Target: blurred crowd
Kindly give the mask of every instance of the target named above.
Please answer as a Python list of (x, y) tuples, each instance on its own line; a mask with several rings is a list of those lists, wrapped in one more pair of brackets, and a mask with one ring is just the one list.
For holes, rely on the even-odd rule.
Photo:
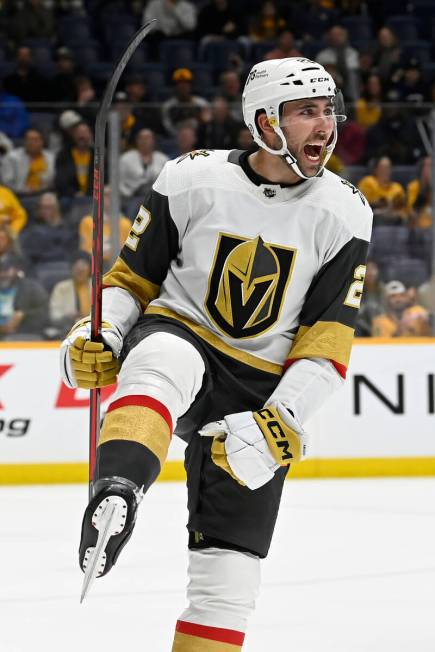
[(435, 23), (432, 0), (365, 2), (357, 0), (113, 0), (7, 0), (0, 3), (0, 340), (62, 338), (76, 319), (89, 313), (91, 272), (93, 129), (98, 103), (115, 62), (138, 27), (150, 18), (158, 18), (157, 27), (133, 56), (115, 95), (112, 109), (119, 115), (120, 133), (119, 187), (120, 194), (119, 233), (111, 234), (111, 188), (105, 187), (104, 258), (106, 268), (113, 258), (113, 241), (123, 242), (142, 199), (168, 160), (199, 148), (225, 149), (253, 147), (251, 136), (242, 119), (241, 95), (247, 71), (258, 60), (295, 56), (313, 58), (326, 67), (344, 93), (348, 119), (340, 128), (338, 145), (327, 167), (352, 182), (365, 196), (374, 209), (374, 228), (362, 307), (356, 333), (361, 336), (424, 336), (434, 334), (435, 276), (432, 272), (432, 164), (430, 155), (431, 117), (435, 100)]

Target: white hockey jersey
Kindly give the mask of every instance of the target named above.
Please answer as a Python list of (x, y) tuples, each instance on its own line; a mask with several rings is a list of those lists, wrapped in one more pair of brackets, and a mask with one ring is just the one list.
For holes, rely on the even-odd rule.
[(343, 377), (348, 363), (356, 317), (361, 298), (367, 251), (371, 230), (372, 212), (364, 196), (350, 183), (326, 170), (322, 176), (285, 187), (267, 182), (250, 169), (247, 152), (198, 150), (166, 164), (139, 212), (128, 238), (115, 265), (104, 277), (105, 286), (122, 287), (135, 296), (147, 314), (159, 314), (181, 322), (210, 344), (242, 362), (278, 374), (294, 361), (303, 358), (323, 358), (331, 361)]

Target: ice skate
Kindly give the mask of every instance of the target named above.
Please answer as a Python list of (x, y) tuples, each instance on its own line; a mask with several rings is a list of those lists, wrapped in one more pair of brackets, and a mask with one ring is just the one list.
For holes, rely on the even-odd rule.
[(83, 520), (79, 556), (80, 566), (85, 574), (81, 597), (81, 603), (86, 596), (94, 579), (102, 576), (109, 572), (119, 556), (120, 552), (131, 536), (136, 520), (137, 507), (142, 497), (141, 491), (134, 483), (126, 479), (118, 477), (99, 479), (95, 484), (95, 494), (86, 509)]

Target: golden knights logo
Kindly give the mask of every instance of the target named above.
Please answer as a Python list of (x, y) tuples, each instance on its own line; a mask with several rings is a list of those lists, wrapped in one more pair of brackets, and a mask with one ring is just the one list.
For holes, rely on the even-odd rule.
[(203, 149), (201, 150), (194, 150), (182, 156), (177, 160), (177, 164), (181, 163), (181, 162), (190, 157), (191, 160), (194, 160), (197, 156), (207, 157), (210, 155), (210, 151), (214, 151), (212, 150), (207, 150)]
[(278, 320), (288, 284), (290, 280), (296, 256), (296, 250), (289, 248), (264, 242), (260, 236), (254, 239), (250, 239), (228, 234), (220, 234), (209, 279), (209, 287), (205, 305), (209, 316), (222, 332), (234, 338), (243, 338), (254, 337), (268, 330)]

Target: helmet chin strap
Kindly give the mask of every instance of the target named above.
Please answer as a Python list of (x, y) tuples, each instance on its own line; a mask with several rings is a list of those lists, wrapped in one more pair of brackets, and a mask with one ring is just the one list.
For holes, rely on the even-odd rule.
[(259, 142), (257, 141), (260, 146), (271, 154), (281, 156), (285, 162), (296, 175), (305, 180), (312, 179), (320, 175), (333, 152), (337, 141), (337, 127), (335, 122), (334, 127), (332, 142), (326, 146), (326, 155), (317, 173), (311, 176), (306, 176), (301, 170), (296, 156), (294, 156), (288, 148), (287, 142), (283, 132), (279, 125), (271, 123), (271, 125), (275, 132), (281, 140), (281, 148), (276, 150), (271, 148), (263, 141)]

